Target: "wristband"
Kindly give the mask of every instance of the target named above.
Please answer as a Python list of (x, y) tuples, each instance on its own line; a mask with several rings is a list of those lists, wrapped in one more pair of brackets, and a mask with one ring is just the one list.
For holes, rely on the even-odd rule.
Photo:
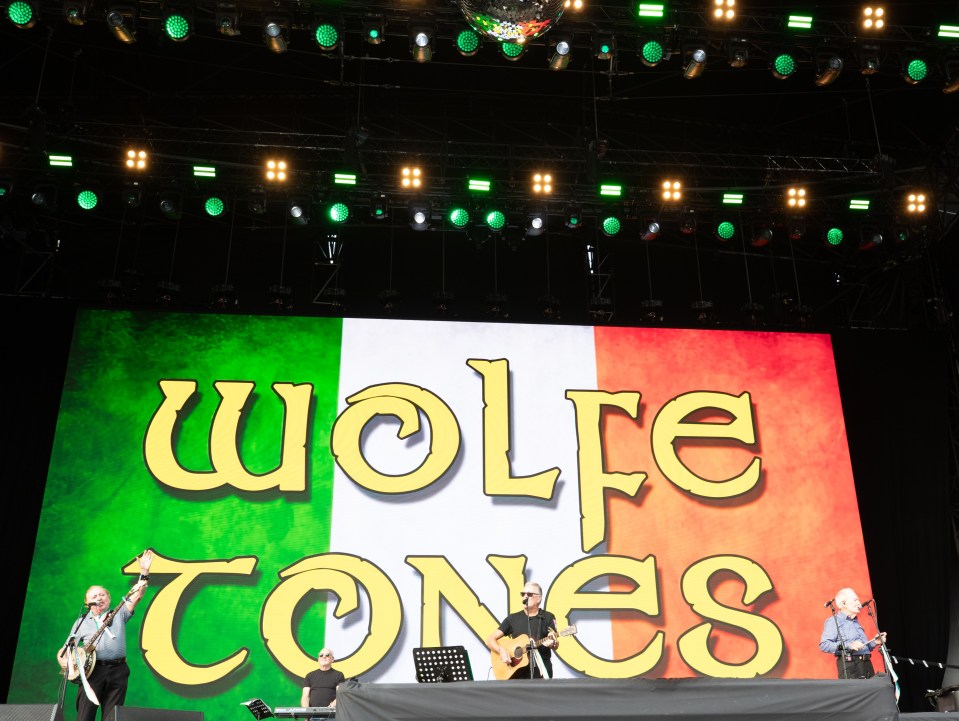
[(140, 582), (141, 581), (149, 581), (150, 577), (151, 576), (147, 575), (141, 573), (139, 577)]

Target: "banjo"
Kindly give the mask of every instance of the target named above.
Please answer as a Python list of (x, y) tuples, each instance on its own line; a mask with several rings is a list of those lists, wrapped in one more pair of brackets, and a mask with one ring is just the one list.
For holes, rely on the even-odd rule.
[[(66, 676), (68, 680), (74, 683), (80, 683), (81, 668), (85, 677), (89, 676), (96, 664), (96, 645), (104, 631), (111, 625), (115, 616), (130, 595), (146, 585), (146, 580), (139, 580), (123, 598), (120, 603), (105, 616), (99, 628), (86, 642), (82, 642), (73, 648), (64, 648), (58, 653), (57, 658), (62, 674)], [(73, 654), (73, 661), (72, 668), (69, 662), (69, 654)]]

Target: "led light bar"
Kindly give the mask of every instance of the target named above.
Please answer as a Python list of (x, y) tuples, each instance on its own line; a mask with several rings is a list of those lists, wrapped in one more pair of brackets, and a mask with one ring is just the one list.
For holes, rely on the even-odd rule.
[(850, 199), (849, 206), (849, 210), (868, 211), (870, 207), (870, 200), (866, 199)]
[(490, 188), (490, 181), (487, 180), (468, 178), (468, 188), (470, 191), (483, 192), (489, 192)]
[(335, 184), (342, 185), (356, 185), (357, 181), (357, 177), (356, 174), (336, 172), (333, 179)]
[(600, 195), (607, 197), (620, 197), (622, 192), (622, 186), (619, 185), (604, 184), (600, 186)]
[(743, 203), (744, 197), (742, 193), (724, 193), (722, 200), (723, 204), (732, 205), (740, 205)]
[(789, 15), (787, 23), (787, 27), (791, 29), (811, 29), (813, 18), (809, 16)]
[(73, 163), (72, 156), (64, 155), (57, 155), (51, 154), (49, 157), (49, 165), (52, 167), (73, 167)]
[(216, 178), (216, 168), (213, 166), (193, 166), (193, 173), (194, 177), (199, 177)]
[(664, 18), (664, 4), (644, 3), (638, 3), (637, 14), (640, 18)]
[(940, 25), (938, 31), (938, 37), (943, 38), (959, 38), (959, 26), (953, 25)]

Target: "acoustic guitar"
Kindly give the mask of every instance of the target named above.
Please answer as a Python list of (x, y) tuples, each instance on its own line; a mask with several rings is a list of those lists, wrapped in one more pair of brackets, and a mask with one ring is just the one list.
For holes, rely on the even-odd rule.
[[(89, 677), (96, 663), (96, 645), (104, 631), (111, 625), (114, 618), (123, 604), (127, 602), (128, 597), (147, 584), (145, 580), (139, 580), (122, 599), (119, 604), (106, 615), (97, 631), (85, 642), (81, 641), (74, 649), (63, 648), (57, 655), (57, 660), (61, 668), (61, 673), (67, 676), (68, 680), (74, 683), (80, 683), (81, 668), (85, 677)], [(68, 656), (72, 652), (74, 661), (72, 669), (70, 668)]]
[[(497, 642), (500, 647), (506, 650), (510, 657), (510, 664), (505, 664), (502, 660), (498, 651), (491, 653), (491, 663), (494, 676), (499, 680), (508, 680), (519, 674), (522, 670), (528, 666), (530, 661), (528, 652), (531, 644), (528, 636), (524, 634), (514, 638), (503, 637)], [(532, 642), (533, 648), (539, 648), (547, 638), (554, 638), (575, 635), (578, 629), (574, 624), (557, 633), (550, 633), (545, 638)]]

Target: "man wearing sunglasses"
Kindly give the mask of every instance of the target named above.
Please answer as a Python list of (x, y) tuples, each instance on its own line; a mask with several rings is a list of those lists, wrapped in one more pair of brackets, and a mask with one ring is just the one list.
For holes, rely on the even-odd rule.
[(312, 671), (305, 677), (304, 686), (302, 690), (301, 707), (323, 707), (336, 708), (336, 687), (345, 680), (343, 673), (332, 668), (332, 663), (334, 659), (332, 651), (325, 647), (318, 653), (318, 669)]
[(542, 597), (542, 590), (540, 584), (531, 582), (526, 584), (522, 593), (523, 609), (506, 617), (500, 625), (486, 640), (486, 645), (494, 654), (498, 653), (502, 662), (508, 666), (514, 665), (508, 650), (497, 642), (506, 635), (514, 639), (524, 635), (536, 643), (537, 647), (528, 650), (530, 658), (528, 668), (520, 668), (509, 679), (552, 678), (553, 674), (551, 662), (552, 649), (557, 648), (559, 643), (554, 615), (540, 608)]

